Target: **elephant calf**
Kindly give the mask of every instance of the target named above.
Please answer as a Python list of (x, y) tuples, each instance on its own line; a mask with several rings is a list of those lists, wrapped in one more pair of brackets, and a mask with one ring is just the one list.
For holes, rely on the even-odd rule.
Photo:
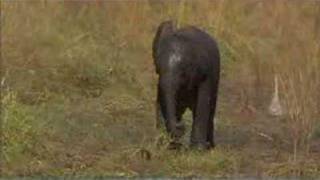
[(160, 24), (157, 30), (153, 43), (153, 56), (156, 72), (159, 76), (157, 98), (157, 127), (164, 124), (169, 135), (173, 138), (175, 143), (182, 135), (183, 124), (182, 126), (181, 118), (187, 107), (190, 108), (193, 114), (193, 121), (191, 135), (191, 147), (202, 149), (206, 149), (214, 147), (214, 117), (216, 106), (220, 69), (220, 56), (217, 44), (213, 38), (205, 32), (193, 26), (177, 29), (172, 21), (167, 21)]

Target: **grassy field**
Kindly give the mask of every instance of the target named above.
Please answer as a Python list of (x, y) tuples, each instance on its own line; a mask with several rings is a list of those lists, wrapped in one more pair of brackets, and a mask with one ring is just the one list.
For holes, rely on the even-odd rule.
[[(34, 175), (129, 176), (175, 176), (179, 177), (192, 176), (295, 176), (316, 177), (320, 176), (320, 21), (320, 2), (291, 0), (273, 1), (238, 0), (170, 1), (143, 0), (135, 1), (58, 1), (35, 0), (31, 1), (1, 1), (1, 164), (0, 169), (3, 176)], [(155, 101), (157, 76), (154, 70), (151, 52), (151, 45), (156, 29), (161, 21), (175, 19), (180, 27), (189, 24), (197, 26), (208, 32), (217, 39), (222, 58), (222, 68), (216, 122), (217, 148), (207, 152), (199, 152), (186, 149), (179, 151), (166, 150), (167, 139), (164, 134), (155, 128)], [(286, 113), (280, 117), (269, 116), (267, 110), (272, 98), (275, 74), (279, 77), (280, 99)], [(183, 118), (190, 129), (191, 117), (188, 111)], [(188, 132), (183, 140), (187, 148), (189, 139)]]

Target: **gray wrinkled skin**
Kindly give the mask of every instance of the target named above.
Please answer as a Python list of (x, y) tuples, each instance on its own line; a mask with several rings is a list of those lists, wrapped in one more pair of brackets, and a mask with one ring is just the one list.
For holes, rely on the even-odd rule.
[(175, 143), (183, 134), (184, 129), (181, 117), (187, 108), (191, 109), (193, 116), (193, 120), (191, 136), (191, 146), (202, 149), (214, 147), (214, 125), (213, 121), (215, 112), (217, 97), (219, 80), (220, 66), (220, 57), (218, 47), (215, 41), (210, 35), (195, 27), (191, 26), (180, 29), (176, 29), (172, 21), (168, 21), (160, 24), (153, 42), (153, 57), (156, 71), (159, 76), (158, 84), (157, 107), (157, 127), (164, 125), (167, 131)]

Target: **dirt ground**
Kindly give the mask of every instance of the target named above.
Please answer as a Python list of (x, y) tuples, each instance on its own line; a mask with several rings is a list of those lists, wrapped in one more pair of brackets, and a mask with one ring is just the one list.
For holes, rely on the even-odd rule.
[(297, 175), (314, 177), (318, 175), (320, 158), (319, 154), (320, 140), (314, 140), (312, 144), (310, 154), (300, 156), (297, 160), (293, 160), (292, 144), (283, 129), (285, 119), (271, 117), (262, 111), (257, 110), (249, 106), (245, 108), (237, 104), (238, 95), (229, 92), (223, 82), (220, 90), (230, 94), (226, 96), (221, 96), (219, 100), (216, 119), (216, 148), (206, 152), (198, 152), (188, 149), (191, 119), (190, 112), (185, 113), (184, 120), (188, 130), (183, 139), (185, 148), (181, 150), (167, 150), (164, 134), (155, 128), (154, 108), (125, 94), (118, 93), (116, 98), (112, 99), (108, 91), (102, 92), (100, 96), (86, 98), (78, 96), (70, 97), (63, 100), (53, 100), (48, 108), (47, 118), (52, 119), (45, 125), (46, 129), (37, 140), (31, 152), (2, 167), (5, 175), (41, 175), (128, 176), (221, 176), (274, 176)]

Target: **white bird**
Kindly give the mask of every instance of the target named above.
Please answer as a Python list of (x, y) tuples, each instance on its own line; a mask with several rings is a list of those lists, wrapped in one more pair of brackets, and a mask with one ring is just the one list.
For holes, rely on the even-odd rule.
[(269, 114), (270, 114), (274, 116), (279, 116), (283, 115), (283, 109), (280, 102), (278, 88), (278, 79), (276, 74), (274, 77), (274, 92), (273, 97), (271, 103), (269, 107)]

